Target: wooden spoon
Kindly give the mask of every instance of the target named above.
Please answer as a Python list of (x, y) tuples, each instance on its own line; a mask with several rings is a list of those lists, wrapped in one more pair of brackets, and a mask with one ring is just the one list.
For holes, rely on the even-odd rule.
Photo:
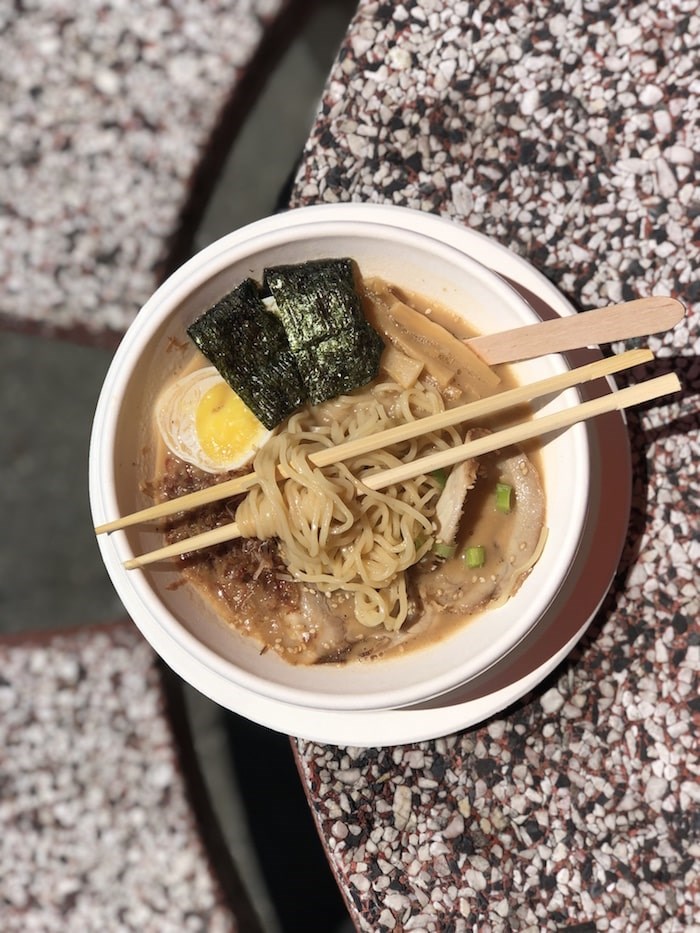
[(542, 355), (658, 333), (674, 327), (685, 315), (685, 307), (681, 302), (667, 296), (653, 296), (584, 312), (570, 316), (469, 339), (464, 342), (485, 362), (490, 365), (534, 358)]

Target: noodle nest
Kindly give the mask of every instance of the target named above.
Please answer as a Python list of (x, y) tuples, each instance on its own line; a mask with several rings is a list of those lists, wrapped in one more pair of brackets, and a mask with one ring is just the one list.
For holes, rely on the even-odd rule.
[(392, 382), (380, 382), (358, 392), (300, 411), (272, 436), (255, 457), (254, 468), (258, 481), (238, 508), (235, 519), (243, 536), (278, 539), (282, 557), (293, 579), (315, 585), (322, 593), (352, 595), (356, 620), (368, 627), (383, 625), (389, 632), (399, 630), (410, 612), (405, 572), (431, 549), (434, 537), (433, 518), (442, 487), (436, 476), (426, 475), (377, 491), (369, 490), (358, 478), (463, 442), (458, 430), (451, 427), (319, 469), (308, 460), (312, 453), (445, 410), (438, 387), (420, 380), (407, 390)]

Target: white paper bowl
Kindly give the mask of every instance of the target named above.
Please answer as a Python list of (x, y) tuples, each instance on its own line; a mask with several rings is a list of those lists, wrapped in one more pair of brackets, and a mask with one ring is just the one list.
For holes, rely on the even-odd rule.
[[(303, 208), (256, 222), (219, 240), (194, 257), (168, 279), (142, 308), (115, 354), (96, 408), (90, 451), (90, 498), (95, 525), (150, 505), (139, 489), (148, 469), (151, 407), (173, 361), (167, 350), (169, 341), (186, 339), (185, 327), (246, 276), (260, 278), (264, 266), (330, 256), (353, 256), (364, 275), (378, 275), (406, 289), (413, 290), (457, 311), (464, 308), (470, 324), (483, 334), (537, 321), (536, 313), (504, 280), (460, 251), (454, 224), (418, 212), (387, 206), (346, 204)], [(188, 682), (205, 693), (212, 670), (239, 687), (302, 707), (336, 710), (367, 710), (410, 705), (444, 693), (482, 672), (510, 651), (536, 625), (570, 571), (578, 548), (587, 506), (589, 456), (586, 431), (580, 424), (547, 439), (542, 454), (549, 534), (542, 556), (516, 595), (500, 607), (469, 620), (454, 636), (400, 659), (315, 667), (290, 665), (228, 628), (189, 585), (180, 585), (176, 564), (126, 572), (122, 561), (163, 544), (153, 527), (143, 526), (99, 537), (105, 566), (127, 611), (157, 652)], [(515, 366), (518, 381), (527, 382), (565, 371), (567, 362), (557, 354)], [(569, 389), (547, 404), (544, 414), (579, 403), (578, 392)], [(169, 651), (173, 643), (185, 650)]]

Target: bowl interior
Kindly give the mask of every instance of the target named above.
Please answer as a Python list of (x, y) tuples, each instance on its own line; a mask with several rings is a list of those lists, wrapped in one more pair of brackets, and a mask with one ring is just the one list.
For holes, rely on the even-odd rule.
[[(151, 504), (140, 489), (153, 470), (152, 405), (166, 378), (175, 373), (183, 355), (172, 350), (186, 339), (185, 326), (247, 275), (259, 278), (265, 265), (331, 256), (353, 256), (364, 275), (377, 275), (406, 289), (416, 291), (463, 315), (478, 333), (493, 332), (537, 320), (535, 313), (503, 280), (456, 249), (431, 236), (378, 220), (334, 220), (313, 209), (302, 209), (238, 231), (204, 250), (172, 276), (142, 309), (116, 353), (97, 407), (91, 446), (91, 497), (95, 524)], [(294, 667), (230, 629), (190, 586), (182, 585), (175, 569), (159, 564), (141, 571), (124, 571), (122, 561), (163, 543), (156, 528), (143, 526), (99, 538), (103, 558), (121, 600), (146, 637), (163, 654), (163, 632), (187, 650), (199, 679), (210, 668), (239, 685), (272, 698), (304, 706), (332, 709), (388, 708), (417, 702), (447, 691), (486, 669), (523, 638), (552, 601), (574, 559), (585, 514), (588, 479), (588, 451), (585, 431), (577, 427), (548, 438), (541, 451), (549, 534), (543, 555), (516, 595), (501, 607), (472, 618), (453, 636), (425, 650), (390, 660), (339, 666)], [(554, 355), (512, 367), (519, 382), (531, 381), (565, 370), (563, 358)], [(578, 393), (571, 389), (547, 403), (543, 411), (554, 411), (578, 403)]]

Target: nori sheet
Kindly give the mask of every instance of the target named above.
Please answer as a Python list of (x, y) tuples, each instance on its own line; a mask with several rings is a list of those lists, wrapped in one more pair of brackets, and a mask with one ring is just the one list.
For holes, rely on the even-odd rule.
[[(263, 272), (263, 289), (252, 279), (248, 278), (197, 319), (187, 330), (192, 340), (265, 426), (272, 429), (306, 401), (317, 404), (367, 384), (376, 376), (383, 348), (382, 339), (365, 319), (356, 282), (354, 260), (342, 258), (317, 260), (268, 268)], [(275, 300), (279, 314), (268, 310), (261, 296), (268, 292)]]
[(371, 327), (367, 326), (356, 330), (349, 330), (329, 337), (310, 347), (297, 350), (295, 356), (300, 373), (308, 391), (310, 403), (316, 404), (349, 392), (369, 382), (376, 376), (383, 347), (381, 339)]
[(307, 348), (329, 337), (347, 330), (367, 326), (362, 310), (360, 298), (355, 285), (355, 267), (353, 259), (340, 258), (312, 260), (301, 263), (271, 267), (264, 270), (263, 287), (274, 297), (292, 351)]
[(189, 326), (187, 332), (196, 345), (267, 429), (272, 429), (308, 399), (308, 394), (300, 375), (296, 360), (290, 349), (284, 327), (278, 319), (265, 308), (257, 284), (251, 279), (246, 279)]
[(264, 270), (263, 286), (274, 298), (290, 344), (309, 394), (309, 400), (314, 404), (330, 399), (366, 384), (376, 376), (383, 347), (382, 340), (365, 319), (359, 292), (356, 285), (355, 261), (346, 257), (305, 261), (301, 263), (271, 267)]

